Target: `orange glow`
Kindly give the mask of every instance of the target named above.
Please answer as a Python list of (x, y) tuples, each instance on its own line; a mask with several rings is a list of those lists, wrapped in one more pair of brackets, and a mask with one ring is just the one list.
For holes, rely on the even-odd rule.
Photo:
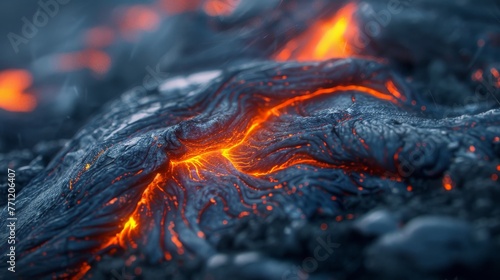
[(131, 216), (125, 224), (122, 230), (118, 236), (117, 240), (121, 246), (125, 247), (126, 242), (128, 241), (132, 243), (132, 247), (136, 248), (136, 246), (132, 239), (128, 238), (132, 235), (133, 231), (137, 226), (138, 225), (136, 220), (135, 220), (133, 216)]
[(59, 70), (66, 72), (78, 70), (87, 68), (91, 70), (95, 73), (101, 75), (106, 73), (109, 69), (111, 64), (111, 60), (110, 56), (106, 53), (102, 51), (89, 49), (84, 51), (62, 54), (58, 55), (58, 60)]
[(480, 69), (479, 69), (475, 71), (474, 72), (472, 75), (472, 80), (477, 82), (482, 81), (483, 77), (483, 71)]
[(304, 61), (313, 61), (324, 60), (332, 58), (339, 58), (351, 56), (355, 54), (349, 43), (357, 34), (357, 27), (353, 16), (356, 11), (357, 7), (355, 3), (349, 3), (338, 11), (332, 19), (328, 20), (320, 20), (314, 24), (303, 34), (289, 41), (282, 50), (277, 53), (275, 59), (279, 61), (293, 60)]
[(491, 68), (491, 72), (494, 77), (496, 78), (500, 78), (500, 74), (498, 70), (494, 68)]
[(120, 29), (123, 36), (127, 39), (131, 40), (136, 39), (137, 34), (144, 31), (151, 31), (156, 30), (160, 23), (160, 16), (157, 11), (152, 8), (146, 6), (140, 5), (136, 5), (130, 7), (126, 9), (120, 21)]
[(207, 0), (204, 5), (204, 10), (208, 15), (213, 16), (226, 16), (232, 14), (236, 8), (239, 4), (241, 0)]
[(386, 87), (392, 95), (399, 99), (403, 100), (401, 101), (406, 101), (406, 97), (402, 96), (398, 90), (396, 86), (395, 86), (393, 81), (390, 80), (386, 82)]
[(194, 180), (199, 180), (203, 179), (200, 170), (204, 167), (207, 162), (206, 156), (210, 154), (211, 154), (211, 152), (200, 155), (196, 156), (195, 156), (179, 162), (173, 161), (171, 163), (172, 168), (175, 168), (177, 165), (182, 164), (188, 167), (188, 169), (194, 169), (197, 176), (197, 178), (190, 177)]
[(85, 42), (89, 47), (96, 48), (100, 48), (108, 46), (112, 44), (115, 38), (115, 35), (114, 30), (108, 27), (103, 26), (101, 27), (95, 27), (88, 30), (85, 35)]
[(129, 229), (131, 230), (136, 228), (137, 227), (137, 223), (133, 217), (130, 217), (128, 221), (126, 223), (124, 227), (125, 229)]
[(491, 68), (491, 70), (490, 71), (493, 76), (496, 80), (495, 82), (495, 86), (498, 88), (500, 88), (500, 72), (495, 68)]
[(172, 235), (171, 240), (177, 248), (178, 255), (179, 254), (183, 254), (184, 252), (183, 246), (181, 241), (180, 241), (178, 233), (174, 230), (175, 225), (173, 221), (169, 223), (168, 229), (171, 234)]
[(185, 0), (181, 1), (163, 0), (159, 0), (159, 4), (161, 8), (162, 9), (168, 14), (172, 15), (174, 14), (178, 14), (191, 11), (194, 11), (200, 8), (204, 0)]
[(33, 80), (31, 74), (25, 70), (12, 69), (10, 70), (5, 70), (0, 72), (0, 108), (12, 112), (30, 112), (34, 110), (37, 105), (37, 101), (36, 97), (26, 92), (26, 91), (31, 85)]
[(128, 240), (132, 245), (136, 244), (133, 241), (134, 229), (139, 225), (140, 217), (140, 213), (145, 209), (149, 210), (149, 202), (152, 197), (152, 191), (159, 186), (163, 182), (163, 178), (161, 174), (157, 174), (152, 182), (147, 186), (142, 195), (140, 200), (137, 205), (134, 211), (125, 224), (121, 232), (117, 234), (116, 239), (112, 240), (111, 243), (118, 243), (125, 248)]
[(443, 179), (443, 186), (445, 189), (445, 190), (449, 191), (453, 189), (453, 183), (449, 175), (445, 175)]
[[(134, 242), (134, 238), (139, 234), (138, 229), (140, 225), (140, 215), (144, 210), (149, 211), (149, 202), (152, 197), (152, 191), (159, 186), (158, 185), (163, 183), (163, 178), (161, 174), (157, 174), (152, 182), (147, 186), (142, 195), (140, 200), (137, 204), (135, 209), (125, 222), (121, 231), (114, 236), (108, 239), (108, 241), (102, 245), (100, 249), (103, 249), (113, 245), (119, 245), (125, 248), (130, 245), (133, 248), (137, 248), (137, 243)], [(114, 198), (104, 205), (108, 206), (117, 202), (119, 198)], [(140, 173), (143, 171), (138, 171), (135, 175)], [(165, 256), (170, 255), (167, 253), (165, 253)]]
[[(74, 276), (70, 278), (73, 280), (83, 279), (85, 275), (91, 268), (91, 266), (86, 262), (84, 262), (79, 269), (78, 273)], [(62, 275), (61, 276), (62, 278)]]

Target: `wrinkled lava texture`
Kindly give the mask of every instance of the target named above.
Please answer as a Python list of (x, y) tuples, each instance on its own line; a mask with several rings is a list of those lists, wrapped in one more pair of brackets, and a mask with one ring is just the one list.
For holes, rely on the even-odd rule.
[[(275, 61), (273, 56), (245, 59), (225, 65), (209, 62), (221, 58), (216, 55), (186, 58), (186, 63), (176, 62), (180, 74), (166, 80), (156, 89), (143, 92), (130, 91), (108, 104), (68, 141), (43, 142), (28, 151), (5, 153), (0, 158), (1, 166), (16, 167), (21, 187), (17, 201), (18, 277), (25, 279), (51, 278), (140, 279), (467, 279), (493, 279), (499, 273), (500, 225), (498, 204), (500, 200), (500, 115), (497, 84), (480, 82), (497, 76), (472, 76), (480, 68), (484, 74), (499, 63), (499, 20), (481, 15), (492, 1), (466, 1), (453, 12), (455, 16), (432, 27), (427, 5), (433, 1), (407, 1), (411, 7), (394, 17), (389, 25), (354, 57), (321, 60), (317, 62)], [(452, 1), (442, 1), (431, 10), (443, 17), (452, 12)], [(419, 32), (437, 36), (434, 41), (414, 41)], [(454, 42), (447, 29), (460, 28), (462, 36)], [(405, 24), (416, 30), (413, 34), (401, 34), (397, 28)], [(236, 35), (236, 31), (220, 29), (215, 38)], [(479, 101), (472, 105), (463, 100), (473, 95)], [(385, 7), (385, 1), (370, 1), (374, 7)], [(474, 52), (481, 37), (482, 52)], [(2, 199), (2, 217), (8, 211)], [(8, 246), (2, 242), (0, 247), (3, 253)], [(197, 63), (210, 67), (188, 67)], [(357, 19), (365, 18), (361, 8)], [(2, 219), (0, 228), (6, 228), (6, 221)], [(459, 44), (461, 53), (453, 54)], [(262, 48), (260, 56), (270, 52)]]

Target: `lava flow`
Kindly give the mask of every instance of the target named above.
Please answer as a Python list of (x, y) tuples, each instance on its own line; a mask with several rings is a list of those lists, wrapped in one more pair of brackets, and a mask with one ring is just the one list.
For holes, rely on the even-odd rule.
[[(338, 86), (316, 90), (307, 94), (282, 100), (276, 105), (268, 106), (273, 103), (269, 98), (264, 98), (267, 109), (261, 110), (257, 108), (253, 109), (254, 112), (259, 112), (246, 126), (243, 132), (234, 131), (231, 138), (212, 143), (209, 147), (190, 149), (189, 143), (185, 143), (189, 152), (179, 160), (171, 160), (169, 170), (164, 173), (158, 173), (153, 180), (145, 189), (132, 215), (127, 218), (122, 231), (103, 247), (118, 244), (125, 248), (129, 247), (137, 249), (137, 240), (141, 238), (141, 234), (145, 229), (140, 226), (148, 223), (143, 220), (153, 215), (150, 204), (151, 200), (154, 200), (154, 190), (158, 189), (164, 194), (169, 179), (181, 187), (181, 179), (175, 177), (187, 175), (191, 182), (208, 182), (203, 174), (210, 174), (220, 178), (234, 172), (247, 175), (257, 180), (269, 181), (271, 175), (285, 169), (302, 164), (318, 168), (341, 168), (340, 166), (315, 159), (311, 156), (296, 154), (290, 157), (286, 157), (269, 167), (260, 167), (262, 158), (255, 158), (255, 150), (262, 149), (251, 145), (252, 139), (259, 138), (262, 131), (266, 129), (266, 122), (276, 122), (280, 116), (289, 114), (288, 110), (293, 109), (305, 102), (319, 97), (351, 92), (357, 92), (372, 96), (380, 100), (388, 101), (398, 104), (403, 96), (396, 88), (392, 81), (387, 81), (385, 93), (365, 86), (353, 85)], [(171, 241), (176, 247), (176, 251), (179, 255), (184, 253), (183, 245), (174, 229), (175, 225), (172, 223), (168, 228), (171, 234)], [(171, 259), (171, 252), (165, 251), (165, 260)], [(248, 215), (248, 212), (244, 211), (237, 215), (241, 217)], [(205, 235), (201, 230), (197, 234), (201, 239)], [(188, 222), (183, 211), (183, 220), (188, 227)], [(268, 205), (265, 210), (271, 211), (274, 206)], [(203, 215), (204, 208), (202, 209), (199, 215)], [(216, 204), (214, 199), (209, 204)], [(174, 203), (181, 203), (179, 200)]]

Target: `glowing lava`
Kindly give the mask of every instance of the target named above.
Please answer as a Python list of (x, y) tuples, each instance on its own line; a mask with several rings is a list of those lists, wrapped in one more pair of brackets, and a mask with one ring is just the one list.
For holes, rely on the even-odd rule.
[[(403, 97), (392, 81), (386, 84), (387, 93), (381, 92), (371, 88), (357, 85), (349, 85), (320, 89), (308, 94), (288, 99), (274, 106), (270, 106), (259, 113), (248, 123), (244, 132), (234, 134), (235, 138), (224, 141), (219, 141), (211, 147), (197, 148), (189, 151), (185, 156), (178, 160), (171, 160), (169, 169), (165, 170), (165, 174), (158, 173), (153, 180), (146, 188), (132, 215), (128, 217), (120, 233), (106, 245), (118, 244), (124, 248), (130, 247), (137, 248), (137, 244), (134, 239), (138, 238), (140, 234), (138, 230), (142, 218), (151, 216), (151, 210), (148, 204), (153, 198), (153, 189), (164, 187), (169, 179), (181, 185), (176, 178), (179, 172), (187, 172), (190, 180), (198, 182), (204, 180), (203, 173), (210, 172), (218, 176), (222, 166), (231, 166), (239, 172), (255, 178), (263, 178), (273, 173), (298, 164), (307, 164), (311, 166), (333, 168), (333, 165), (321, 162), (312, 158), (298, 155), (288, 159), (269, 168), (253, 170), (251, 165), (259, 165), (249, 161), (251, 150), (250, 139), (257, 135), (270, 118), (285, 115), (284, 109), (296, 106), (308, 100), (324, 95), (338, 94), (353, 91), (361, 92), (379, 99), (396, 103)], [(171, 235), (171, 241), (177, 248), (177, 254), (183, 254), (184, 250), (173, 222), (169, 222), (168, 229)], [(267, 204), (266, 209), (272, 212), (273, 207)], [(249, 212), (241, 212), (239, 216), (246, 216)], [(171, 257), (170, 253), (165, 256), (167, 261)], [(215, 199), (210, 202), (215, 205)]]
[(341, 58), (351, 56), (355, 54), (350, 45), (350, 38), (356, 37), (357, 27), (353, 16), (356, 11), (357, 7), (355, 3), (349, 3), (338, 11), (331, 20), (320, 20), (311, 26), (300, 36), (289, 41), (282, 50), (279, 51), (275, 57), (276, 60), (281, 61), (293, 60), (302, 61), (316, 61), (334, 58)]
[[(109, 246), (113, 244), (118, 244), (123, 247), (131, 246), (133, 248), (137, 248), (137, 244), (134, 242), (133, 238), (134, 234), (137, 234), (136, 229), (140, 221), (140, 215), (142, 212), (150, 210), (148, 202), (152, 199), (152, 190), (158, 187), (164, 183), (164, 179), (162, 175), (158, 173), (153, 180), (144, 191), (141, 198), (136, 207), (132, 215), (128, 219), (124, 225), (122, 230), (103, 247)], [(115, 203), (116, 199), (109, 202), (111, 204)]]
[(34, 110), (37, 105), (37, 101), (36, 97), (25, 92), (32, 84), (32, 75), (28, 71), (13, 69), (11, 70), (7, 70), (0, 72), (0, 108), (8, 111), (17, 112), (29, 112)]

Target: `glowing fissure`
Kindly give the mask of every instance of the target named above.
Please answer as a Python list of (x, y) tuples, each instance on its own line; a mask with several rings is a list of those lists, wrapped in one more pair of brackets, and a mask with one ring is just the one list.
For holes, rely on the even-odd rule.
[[(279, 163), (266, 170), (260, 170), (253, 172), (246, 172), (246, 167), (249, 156), (240, 151), (236, 152), (235, 150), (248, 142), (248, 141), (266, 122), (272, 116), (280, 116), (285, 108), (296, 105), (307, 100), (323, 95), (339, 93), (351, 91), (357, 91), (384, 100), (397, 103), (402, 97), (393, 82), (391, 81), (385, 84), (390, 95), (364, 86), (352, 85), (338, 86), (330, 88), (320, 89), (308, 94), (291, 98), (267, 110), (262, 114), (254, 118), (248, 125), (246, 130), (239, 139), (234, 139), (234, 143), (227, 148), (214, 147), (213, 150), (205, 149), (202, 151), (191, 151), (189, 155), (183, 159), (176, 161), (171, 159), (169, 173), (175, 181), (175, 170), (179, 168), (185, 168), (189, 173), (189, 178), (194, 181), (200, 181), (204, 179), (202, 175), (203, 171), (210, 172), (211, 164), (218, 163), (227, 162), (240, 173), (256, 177), (262, 177), (298, 164), (306, 164), (311, 166), (333, 168), (333, 165), (321, 162), (310, 157), (306, 157), (298, 155), (291, 158), (285, 162)], [(106, 246), (113, 244), (118, 244), (125, 248), (129, 246), (137, 249), (137, 245), (134, 241), (134, 235), (139, 234), (136, 231), (141, 222), (141, 212), (148, 208), (152, 190), (165, 184), (167, 176), (158, 173), (154, 179), (145, 189), (140, 200), (131, 216), (127, 219), (120, 233), (111, 241)], [(177, 253), (183, 254), (184, 250), (175, 229), (175, 224), (171, 221), (167, 229), (172, 234), (171, 241), (177, 248)], [(267, 206), (267, 210), (272, 209), (272, 206)], [(243, 211), (239, 216), (245, 216)], [(195, 176), (191, 175), (194, 171)], [(170, 254), (167, 255), (171, 258)]]

